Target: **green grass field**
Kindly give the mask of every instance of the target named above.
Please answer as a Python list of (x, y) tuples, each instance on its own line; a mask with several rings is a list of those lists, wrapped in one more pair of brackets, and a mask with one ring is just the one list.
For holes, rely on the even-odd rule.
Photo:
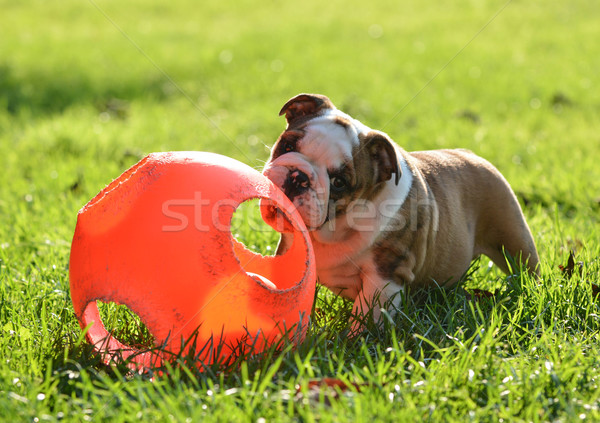
[[(600, 278), (600, 26), (596, 1), (405, 1), (253, 2), (246, 0), (192, 3), (181, 0), (0, 1), (0, 420), (5, 421), (391, 421), (600, 421), (600, 300), (593, 295)], [(314, 319), (304, 344), (243, 358), (234, 368), (197, 371), (193, 365), (177, 364), (162, 379), (128, 373), (123, 366), (104, 367), (83, 338), (69, 299), (68, 260), (77, 211), (114, 178), (151, 151), (202, 150), (229, 155), (260, 170), (285, 121), (276, 114), (287, 99), (300, 92), (323, 92), (340, 108), (374, 128), (383, 129), (407, 150), (447, 147), (468, 148), (488, 159), (504, 173), (521, 200), (542, 259), (542, 282), (499, 274), (483, 257), (461, 287), (420, 292), (405, 301), (402, 315), (381, 329), (372, 327), (357, 338), (347, 337), (350, 305), (319, 289)], [(264, 253), (274, 246), (274, 237), (241, 226), (238, 237)], [(110, 320), (129, 342), (144, 337), (122, 311)], [(490, 290), (502, 288), (494, 298), (473, 302), (465, 295), (464, 286)], [(315, 387), (313, 382), (329, 377), (345, 382), (349, 389)], [(575, 271), (563, 273), (570, 251), (575, 251)], [(259, 219), (252, 209), (247, 219)]]

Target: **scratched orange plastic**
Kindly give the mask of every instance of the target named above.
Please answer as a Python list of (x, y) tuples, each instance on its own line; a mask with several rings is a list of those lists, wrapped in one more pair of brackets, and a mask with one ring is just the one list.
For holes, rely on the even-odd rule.
[[(312, 247), (301, 219), (285, 195), (260, 173), (238, 161), (216, 154), (196, 152), (152, 153), (120, 176), (80, 210), (71, 249), (70, 266), (70, 285), (74, 310), (82, 328), (88, 328), (86, 336), (107, 361), (120, 357), (142, 366), (159, 365), (167, 353), (180, 354), (185, 341), (193, 338), (197, 352), (212, 340), (214, 348), (219, 344), (223, 355), (230, 355), (242, 345), (253, 344), (258, 351), (285, 335), (297, 341), (303, 337), (314, 296), (316, 273)], [(230, 227), (232, 215), (239, 204), (253, 198), (260, 198), (282, 210), (288, 220), (284, 227), (294, 232), (294, 245), (284, 256), (264, 257), (248, 250), (231, 236)], [(99, 316), (96, 300), (124, 304), (139, 316), (163, 351), (141, 353), (110, 336)], [(208, 364), (219, 358), (214, 355), (215, 349), (205, 348), (198, 359)]]

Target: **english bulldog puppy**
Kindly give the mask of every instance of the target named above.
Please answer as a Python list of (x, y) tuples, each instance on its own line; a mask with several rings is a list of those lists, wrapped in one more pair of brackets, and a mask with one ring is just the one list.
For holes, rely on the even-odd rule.
[[(373, 318), (379, 320), (381, 307), (386, 303), (392, 313), (399, 305), (402, 291), (408, 286), (447, 285), (455, 283), (465, 274), (474, 258), (484, 253), (505, 272), (509, 272), (506, 255), (531, 272), (537, 275), (539, 260), (534, 241), (517, 199), (506, 180), (492, 164), (469, 151), (460, 149), (407, 152), (393, 142), (387, 134), (370, 128), (337, 109), (326, 96), (313, 94), (300, 94), (287, 102), (279, 113), (286, 116), (287, 126), (274, 145), (262, 173), (283, 190), (296, 207), (310, 233), (315, 254), (318, 281), (336, 293), (354, 301), (354, 313), (365, 313), (373, 307)], [(290, 234), (283, 232), (277, 254), (283, 254), (291, 244)], [(276, 211), (272, 210), (266, 221), (276, 219)]]

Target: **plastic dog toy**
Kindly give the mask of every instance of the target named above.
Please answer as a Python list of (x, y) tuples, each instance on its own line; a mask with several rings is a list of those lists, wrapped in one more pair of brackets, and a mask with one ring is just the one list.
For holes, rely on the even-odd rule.
[[(314, 297), (316, 273), (312, 247), (305, 227), (294, 207), (282, 192), (259, 172), (236, 160), (216, 154), (199, 152), (168, 152), (151, 154), (122, 174), (80, 210), (71, 249), (70, 264), (70, 288), (75, 313), (88, 340), (103, 356), (106, 362), (119, 358), (128, 358), (134, 365), (151, 366), (160, 364), (167, 351), (175, 354), (186, 353), (190, 347), (202, 352), (197, 359), (210, 364), (219, 358), (215, 352), (217, 344), (224, 355), (231, 355), (243, 345), (252, 344), (257, 352), (286, 335), (296, 342), (303, 338)], [(261, 198), (261, 207), (277, 207), (283, 220), (280, 230), (294, 233), (293, 247), (282, 256), (262, 256), (247, 249), (233, 237), (230, 230), (233, 213), (243, 201)], [(123, 304), (138, 315), (153, 336), (158, 352), (140, 352), (114, 338), (102, 324), (96, 300)]]

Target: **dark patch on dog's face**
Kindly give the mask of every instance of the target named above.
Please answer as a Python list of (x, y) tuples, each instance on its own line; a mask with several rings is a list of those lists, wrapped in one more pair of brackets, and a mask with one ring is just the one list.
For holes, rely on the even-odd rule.
[(295, 129), (297, 130), (287, 130), (282, 133), (276, 142), (274, 147), (272, 150), (270, 160), (272, 161), (278, 157), (290, 152), (294, 152), (298, 151), (298, 144), (301, 139), (304, 135), (304, 131)]
[(303, 194), (310, 189), (310, 180), (307, 174), (297, 169), (289, 171), (288, 175), (281, 188), (282, 188), (287, 197), (291, 200), (298, 196)]
[(340, 116), (335, 116), (333, 120), (333, 122), (341, 126), (345, 129), (347, 130), (351, 128), (352, 124), (346, 119)]
[(329, 170), (330, 186), (329, 211), (329, 221), (340, 217), (345, 214), (349, 205), (353, 202), (359, 200), (364, 200), (368, 201), (373, 200), (378, 193), (383, 189), (384, 184), (379, 182), (375, 174), (376, 166), (368, 150), (360, 146), (354, 148), (353, 155), (353, 160), (346, 163), (338, 169)]
[(330, 186), (330, 191), (328, 209), (328, 220), (332, 220), (342, 215), (353, 197), (360, 190), (360, 186), (357, 182), (354, 171), (354, 162), (348, 162), (339, 168), (330, 170), (328, 170)]

